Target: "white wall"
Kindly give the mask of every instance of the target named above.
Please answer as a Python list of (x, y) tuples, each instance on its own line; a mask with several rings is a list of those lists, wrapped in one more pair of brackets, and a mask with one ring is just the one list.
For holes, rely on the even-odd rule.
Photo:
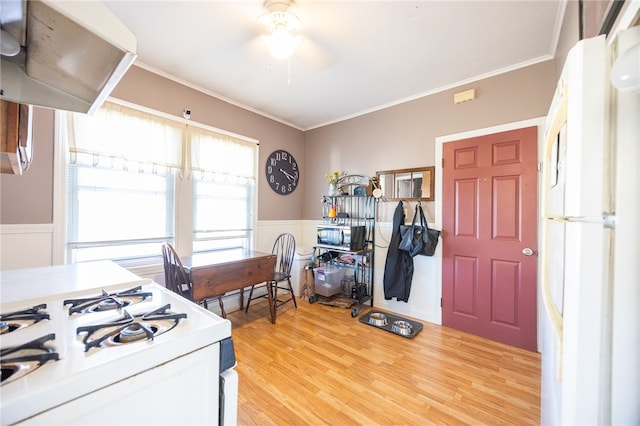
[(52, 254), (53, 226), (50, 224), (26, 224), (6, 225), (0, 225), (0, 271), (4, 270), (52, 265)]
[[(388, 242), (391, 238), (392, 222), (376, 223), (377, 233), (376, 237), (375, 274), (374, 281), (375, 285), (374, 298), (374, 305), (378, 308), (392, 312), (402, 316), (408, 316), (441, 325), (442, 319), (440, 302), (441, 296), (441, 279), (442, 249), (440, 242), (433, 257), (421, 256), (414, 256), (414, 273), (408, 302), (402, 302), (395, 299), (384, 300), (384, 288), (383, 281), (384, 271), (388, 249)], [(442, 229), (431, 222), (429, 226), (435, 229)]]

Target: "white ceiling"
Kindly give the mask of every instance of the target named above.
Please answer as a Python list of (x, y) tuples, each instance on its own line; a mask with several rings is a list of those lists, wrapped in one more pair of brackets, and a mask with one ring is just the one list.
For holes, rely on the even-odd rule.
[(138, 37), (138, 64), (173, 77), (231, 102), (248, 108), (303, 130), (307, 130), (489, 76), (553, 58), (566, 0), (434, 1), (357, 1), (297, 0), (292, 9), (302, 22), (303, 41), (289, 61), (270, 58), (262, 37), (265, 31), (256, 19), (263, 13), (263, 0), (209, 1), (136, 1), (104, 0), (105, 5)]

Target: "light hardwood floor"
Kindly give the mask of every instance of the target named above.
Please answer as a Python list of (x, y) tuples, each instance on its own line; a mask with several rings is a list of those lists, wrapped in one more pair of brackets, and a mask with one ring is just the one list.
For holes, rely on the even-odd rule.
[[(233, 334), (239, 379), (238, 425), (289, 425), (310, 424), (349, 425), (506, 424), (513, 425), (540, 424), (540, 357), (538, 353), (530, 352), (422, 321), (424, 328), (414, 339), (407, 339), (362, 323), (351, 317), (350, 310), (298, 300), (298, 310), (289, 303), (278, 310), (277, 324), (273, 325), (267, 320), (268, 312), (266, 303), (252, 303), (248, 314), (240, 311), (227, 314), (233, 325)], [(370, 310), (367, 305), (359, 315)]]

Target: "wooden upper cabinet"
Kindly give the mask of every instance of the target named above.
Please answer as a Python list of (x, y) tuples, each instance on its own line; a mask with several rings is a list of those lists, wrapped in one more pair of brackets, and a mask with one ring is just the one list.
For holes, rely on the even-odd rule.
[(29, 105), (20, 104), (0, 99), (0, 173), (21, 174), (27, 170), (31, 162), (33, 151), (31, 137), (32, 121), (32, 107)]

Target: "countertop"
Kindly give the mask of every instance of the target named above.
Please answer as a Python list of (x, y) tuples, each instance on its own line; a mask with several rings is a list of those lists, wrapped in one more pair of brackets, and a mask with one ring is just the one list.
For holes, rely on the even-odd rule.
[(4, 304), (19, 301), (69, 293), (84, 290), (138, 282), (143, 281), (140, 277), (111, 261), (97, 261), (95, 262), (86, 262), (74, 264), (0, 271), (0, 302)]

